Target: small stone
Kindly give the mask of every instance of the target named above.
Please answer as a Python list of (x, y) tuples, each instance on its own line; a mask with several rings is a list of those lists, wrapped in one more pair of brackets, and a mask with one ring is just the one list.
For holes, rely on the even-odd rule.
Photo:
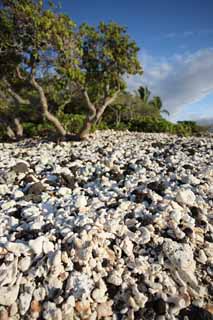
[(92, 293), (92, 297), (97, 303), (101, 303), (106, 301), (107, 297), (105, 297), (105, 290), (99, 289), (95, 289), (95, 291), (94, 289)]
[(16, 200), (20, 199), (24, 197), (24, 193), (22, 191), (18, 190), (16, 190), (14, 194), (14, 199)]
[(9, 316), (7, 311), (8, 310), (4, 309), (0, 311), (0, 320), (9, 320)]
[(113, 312), (112, 310), (112, 306), (113, 302), (112, 301), (109, 301), (102, 303), (98, 305), (97, 310), (98, 319), (106, 318), (112, 316)]
[(89, 313), (91, 312), (90, 303), (89, 301), (78, 301), (77, 303), (76, 301), (75, 308), (77, 311), (79, 313), (84, 315)]
[(184, 204), (189, 206), (193, 206), (195, 202), (196, 198), (193, 192), (189, 189), (182, 189), (178, 191), (176, 197), (176, 201), (181, 204)]
[(10, 200), (12, 201), (8, 201), (2, 204), (1, 207), (3, 210), (7, 210), (15, 207), (16, 203), (14, 200)]
[(9, 310), (10, 316), (11, 317), (15, 316), (18, 312), (18, 307), (16, 302), (14, 302), (10, 307), (10, 312)]
[(73, 189), (75, 185), (75, 177), (72, 176), (64, 173), (61, 173), (61, 179), (62, 185), (63, 185), (69, 188)]
[(194, 273), (196, 268), (196, 264), (193, 256), (193, 252), (191, 246), (187, 244), (176, 243), (178, 242), (167, 239), (164, 242), (163, 247), (163, 251), (166, 256), (170, 261), (172, 265), (177, 271), (179, 275), (182, 280), (189, 283), (193, 288), (197, 288), (197, 280)]
[(125, 238), (121, 244), (121, 248), (125, 253), (128, 256), (132, 256), (133, 254), (133, 246), (134, 248), (133, 244), (128, 237), (125, 237)]
[(153, 306), (153, 308), (156, 314), (159, 315), (164, 315), (166, 312), (166, 304), (164, 300), (160, 298), (159, 299), (154, 301)]
[(49, 254), (47, 253), (52, 252), (54, 251), (54, 244), (52, 242), (45, 238), (43, 244), (43, 250), (45, 254)]
[(28, 270), (31, 264), (31, 258), (30, 256), (26, 256), (26, 257), (21, 258), (18, 265), (20, 271), (24, 272)]
[(24, 162), (20, 162), (18, 163), (12, 168), (17, 174), (22, 173), (27, 173), (29, 170), (28, 165)]
[(87, 201), (85, 196), (81, 195), (83, 196), (79, 196), (76, 198), (75, 205), (76, 208), (81, 208), (86, 206), (87, 205)]
[(36, 313), (40, 313), (41, 311), (41, 306), (39, 302), (35, 300), (32, 300), (31, 305), (31, 312)]
[(107, 283), (108, 282), (116, 286), (120, 286), (122, 283), (122, 278), (120, 274), (120, 273), (115, 270), (113, 271), (112, 272), (107, 279)]
[(33, 288), (31, 286), (29, 292), (28, 290), (20, 294), (19, 299), (19, 310), (21, 315), (27, 314), (25, 313), (29, 310), (31, 302), (32, 296), (32, 292)]
[(34, 290), (33, 294), (35, 301), (43, 301), (45, 299), (46, 293), (46, 292), (45, 288), (41, 287), (38, 287), (38, 288)]
[(58, 195), (59, 194), (62, 196), (69, 196), (71, 193), (72, 192), (70, 188), (65, 187), (61, 187), (58, 191)]
[(199, 307), (192, 305), (189, 308), (181, 310), (180, 313), (180, 319), (184, 319), (187, 318), (191, 320), (213, 320), (213, 316), (209, 311)]
[(23, 276), (19, 275), (16, 282), (13, 286), (1, 287), (0, 288), (0, 305), (6, 306), (10, 306), (11, 305), (17, 300), (18, 295), (20, 286), (20, 282), (22, 277)]
[(28, 247), (25, 243), (21, 242), (8, 242), (5, 244), (5, 248), (9, 251), (13, 253), (18, 256), (22, 254), (25, 255), (27, 255), (29, 252), (29, 245)]
[(0, 184), (0, 195), (4, 196), (5, 194), (9, 193), (9, 189), (7, 185), (5, 184)]
[(30, 248), (31, 248), (36, 255), (40, 255), (41, 254), (43, 250), (43, 246), (44, 238), (45, 237), (42, 236), (38, 237), (38, 238), (34, 240), (30, 240), (29, 243)]
[(27, 194), (41, 195), (44, 190), (45, 192), (45, 188), (41, 182), (35, 182), (37, 183), (33, 183), (29, 188), (27, 192), (29, 193)]
[(141, 244), (145, 244), (149, 242), (151, 240), (151, 236), (149, 230), (147, 228), (143, 227), (140, 228), (141, 234), (140, 238), (139, 240)]

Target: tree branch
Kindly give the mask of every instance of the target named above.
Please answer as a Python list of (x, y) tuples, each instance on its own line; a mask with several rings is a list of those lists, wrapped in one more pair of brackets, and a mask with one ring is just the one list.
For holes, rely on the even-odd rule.
[(30, 101), (26, 99), (24, 99), (16, 93), (10, 88), (8, 88), (8, 92), (14, 99), (14, 100), (20, 104), (29, 105), (30, 103)]
[(5, 79), (4, 78), (5, 85), (6, 83), (8, 93), (11, 95), (14, 100), (20, 104), (22, 104), (29, 105), (30, 103), (30, 102), (28, 99), (24, 99), (13, 90), (9, 82)]
[(98, 121), (104, 112), (107, 107), (108, 106), (114, 102), (117, 97), (117, 96), (120, 92), (120, 90), (117, 90), (113, 96), (109, 98), (108, 97), (102, 107), (98, 110), (97, 115), (97, 121)]
[(93, 117), (94, 116), (96, 115), (96, 109), (94, 105), (91, 101), (89, 97), (88, 92), (85, 90), (83, 90), (83, 94), (86, 100), (87, 104), (87, 106)]
[(19, 66), (17, 66), (16, 71), (17, 76), (19, 80), (25, 80), (28, 78), (23, 76), (22, 77), (21, 72)]

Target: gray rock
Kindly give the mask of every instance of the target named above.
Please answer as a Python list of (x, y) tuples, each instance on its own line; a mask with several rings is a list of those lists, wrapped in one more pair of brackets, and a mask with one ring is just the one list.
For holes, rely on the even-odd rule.
[(14, 172), (18, 174), (21, 173), (27, 173), (29, 170), (28, 165), (24, 162), (19, 162), (12, 168), (14, 170), (12, 171), (16, 171)]

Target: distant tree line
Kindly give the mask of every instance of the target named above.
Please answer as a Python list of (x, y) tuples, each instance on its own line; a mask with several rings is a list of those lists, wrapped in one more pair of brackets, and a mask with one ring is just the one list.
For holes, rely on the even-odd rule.
[[(126, 91), (126, 83), (124, 79), (127, 75), (134, 75), (143, 73), (138, 57), (139, 48), (127, 33), (126, 29), (113, 22), (107, 23), (101, 22), (97, 28), (84, 24), (78, 27), (68, 16), (62, 13), (51, 1), (47, 3), (42, 0), (1, 0), (0, 4), (0, 135), (5, 135), (12, 139), (28, 135), (45, 134), (54, 130), (62, 137), (67, 137), (71, 133), (76, 133), (80, 139), (86, 138), (91, 131), (97, 128), (108, 128), (151, 131), (175, 131), (176, 126), (161, 117), (169, 112), (164, 108), (160, 96), (152, 96), (149, 89), (141, 86), (136, 93), (130, 93)], [(179, 128), (188, 126), (181, 123)]]

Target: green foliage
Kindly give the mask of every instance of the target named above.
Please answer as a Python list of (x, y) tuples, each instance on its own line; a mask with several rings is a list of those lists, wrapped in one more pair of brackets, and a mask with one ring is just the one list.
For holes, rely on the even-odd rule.
[(31, 137), (48, 136), (51, 132), (52, 134), (54, 133), (54, 129), (52, 125), (46, 122), (41, 123), (39, 124), (31, 122), (26, 122), (24, 123), (23, 124), (24, 132), (26, 137)]
[(74, 72), (75, 67), (79, 53), (79, 48), (76, 41), (74, 32), (75, 24), (68, 16), (53, 11), (52, 5), (44, 9), (43, 1), (22, 0), (22, 1), (11, 0), (9, 1), (3, 1), (4, 6), (0, 10), (0, 26), (1, 30), (0, 41), (0, 66), (4, 68), (4, 72), (12, 72), (15, 76), (16, 67), (19, 67), (26, 75), (30, 76), (32, 69), (40, 77), (48, 73), (52, 74), (61, 68), (66, 64), (66, 67)]
[(133, 75), (136, 74), (142, 74), (142, 70), (139, 62), (137, 56), (139, 49), (134, 41), (130, 39), (125, 30), (127, 29), (113, 22), (108, 24), (101, 22), (97, 29), (84, 24), (80, 27), (80, 33), (82, 44), (82, 59), (81, 63), (82, 77), (82, 85), (87, 89), (92, 102), (100, 104), (100, 100), (109, 96), (112, 96), (117, 90), (121, 90), (125, 88), (125, 83), (123, 79), (124, 75), (129, 74)]
[(67, 132), (78, 133), (82, 127), (85, 120), (85, 115), (79, 114), (64, 114), (60, 116), (59, 119), (61, 121)]

